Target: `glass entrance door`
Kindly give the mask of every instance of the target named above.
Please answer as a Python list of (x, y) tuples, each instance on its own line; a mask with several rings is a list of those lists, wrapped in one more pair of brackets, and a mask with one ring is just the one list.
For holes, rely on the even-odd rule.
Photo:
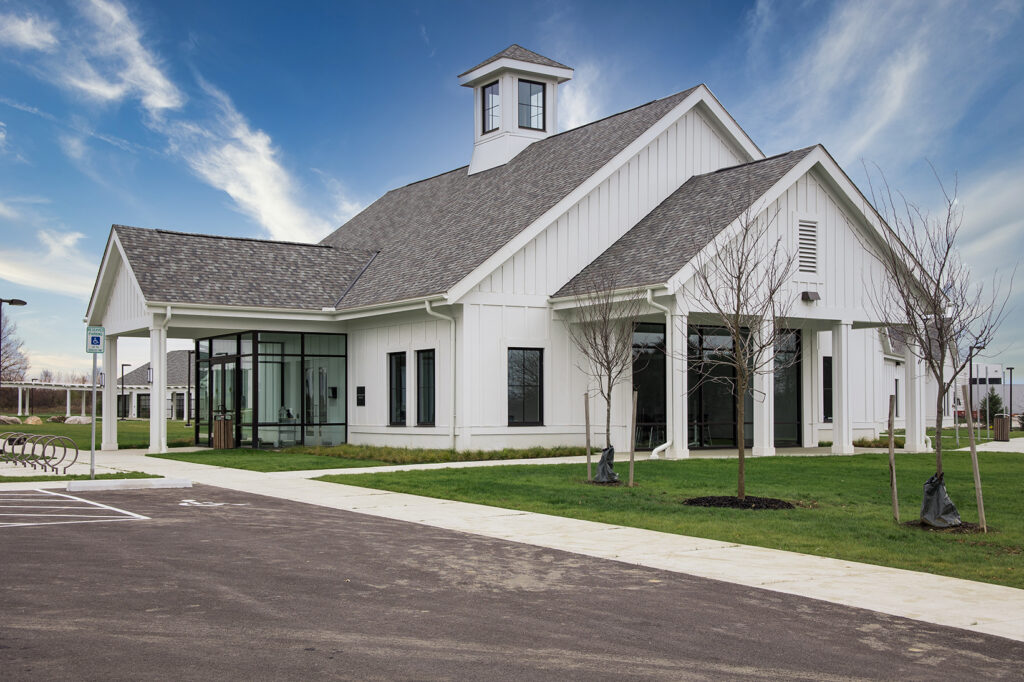
[(235, 447), (236, 405), (236, 361), (232, 360), (212, 362), (210, 383), (213, 430), (213, 448), (218, 449), (229, 449)]

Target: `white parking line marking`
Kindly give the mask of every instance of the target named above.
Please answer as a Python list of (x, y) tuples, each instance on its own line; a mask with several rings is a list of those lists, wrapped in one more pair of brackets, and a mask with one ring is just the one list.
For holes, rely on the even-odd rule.
[[(27, 517), (40, 520), (34, 521), (20, 520), (0, 521), (0, 528), (77, 523), (92, 523), (143, 520), (150, 520), (148, 517), (101, 503), (66, 494), (38, 488), (23, 495), (15, 493), (7, 493), (13, 497), (0, 498), (0, 517)], [(50, 510), (92, 512), (94, 513), (58, 513)], [(36, 510), (33, 512), (9, 512), (10, 509)], [(22, 504), (2, 504), (2, 502), (19, 502)], [(50, 519), (76, 519), (74, 520), (48, 520)]]

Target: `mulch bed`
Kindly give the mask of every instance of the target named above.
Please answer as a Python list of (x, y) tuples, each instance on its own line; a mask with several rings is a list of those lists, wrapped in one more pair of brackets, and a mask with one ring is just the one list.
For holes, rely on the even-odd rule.
[[(927, 525), (918, 519), (913, 521), (901, 522), (901, 526), (918, 528), (922, 530), (933, 532), (949, 534), (979, 534), (983, 532), (979, 524), (967, 522), (962, 522), (961, 525), (945, 528), (937, 528)], [(991, 533), (995, 530), (990, 526), (986, 529)]]
[(763, 510), (779, 510), (796, 508), (793, 504), (787, 501), (775, 498), (747, 496), (742, 500), (735, 496), (703, 496), (684, 500), (683, 505), (706, 507)]

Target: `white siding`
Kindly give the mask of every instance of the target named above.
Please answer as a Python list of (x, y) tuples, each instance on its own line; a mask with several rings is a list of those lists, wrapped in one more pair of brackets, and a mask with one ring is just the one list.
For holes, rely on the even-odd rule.
[(712, 127), (705, 116), (697, 109), (689, 111), (602, 183), (478, 285), (476, 292), (529, 295), (551, 295), (692, 176), (740, 163), (740, 157)]
[[(417, 447), (445, 448), (448, 444), (450, 381), (449, 322), (421, 313), (410, 313), (350, 323), (348, 327), (348, 370), (349, 442)], [(415, 350), (435, 349), (435, 427), (416, 427), (416, 381)], [(407, 352), (406, 426), (388, 426), (388, 353)], [(356, 386), (365, 386), (366, 406), (356, 406)]]
[(117, 263), (117, 271), (112, 290), (107, 300), (107, 306), (104, 312), (102, 324), (110, 335), (142, 328), (148, 326), (148, 318), (145, 302), (142, 293), (134, 281), (128, 269), (123, 264)]

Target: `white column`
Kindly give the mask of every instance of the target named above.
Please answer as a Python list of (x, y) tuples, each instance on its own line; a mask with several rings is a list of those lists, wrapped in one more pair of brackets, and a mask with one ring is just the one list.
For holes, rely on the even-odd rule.
[(83, 389), (81, 393), (81, 416), (85, 417), (86, 411), (86, 406), (87, 398), (89, 391)]
[(166, 440), (166, 415), (163, 403), (166, 393), (166, 332), (159, 327), (150, 327), (150, 348), (151, 352), (150, 363), (152, 370), (153, 379), (150, 389), (150, 436), (149, 453), (163, 453), (167, 451)]
[(18, 390), (18, 405), (17, 416), (21, 416), (23, 412), (22, 405), (23, 396), (22, 393), (23, 388), (19, 386), (17, 390)]
[(820, 365), (818, 338), (818, 332), (814, 329), (804, 329), (801, 333), (801, 347), (802, 383), (801, 397), (802, 443), (803, 447), (817, 447), (818, 439), (818, 423), (821, 418), (821, 412), (819, 404), (819, 397), (821, 392)]
[(118, 386), (117, 381), (118, 358), (117, 349), (118, 336), (108, 336), (106, 340), (106, 347), (103, 356), (103, 371), (106, 377), (102, 400), (102, 426), (101, 449), (117, 451), (118, 445), (117, 428), (118, 430), (117, 407)]
[(71, 388), (66, 389), (66, 417), (71, 416)]
[(852, 402), (850, 398), (850, 340), (851, 322), (843, 321), (832, 325), (833, 387), (833, 437), (832, 454), (850, 454), (854, 453), (852, 430)]
[[(752, 452), (753, 456), (771, 456), (775, 454), (774, 439), (774, 347), (765, 350), (762, 367), (753, 377), (753, 440), (754, 444)], [(765, 322), (765, 327), (762, 331), (763, 335), (773, 333), (767, 325), (774, 325), (774, 321), (770, 320)]]
[(906, 440), (903, 452), (927, 452), (931, 450), (926, 434), (925, 387), (925, 368), (922, 362), (914, 353), (915, 348), (908, 338), (904, 353), (905, 379), (905, 428)]
[(670, 386), (673, 393), (673, 413), (669, 418), (672, 430), (670, 436), (673, 441), (673, 456), (677, 458), (689, 458), (688, 437), (688, 360), (687, 351), (688, 315), (683, 308), (679, 307), (677, 298), (677, 313), (674, 317), (670, 353), (672, 372), (670, 376)]
[(31, 394), (31, 390), (30, 388), (26, 390), (25, 397), (25, 415), (31, 415), (30, 398)]

